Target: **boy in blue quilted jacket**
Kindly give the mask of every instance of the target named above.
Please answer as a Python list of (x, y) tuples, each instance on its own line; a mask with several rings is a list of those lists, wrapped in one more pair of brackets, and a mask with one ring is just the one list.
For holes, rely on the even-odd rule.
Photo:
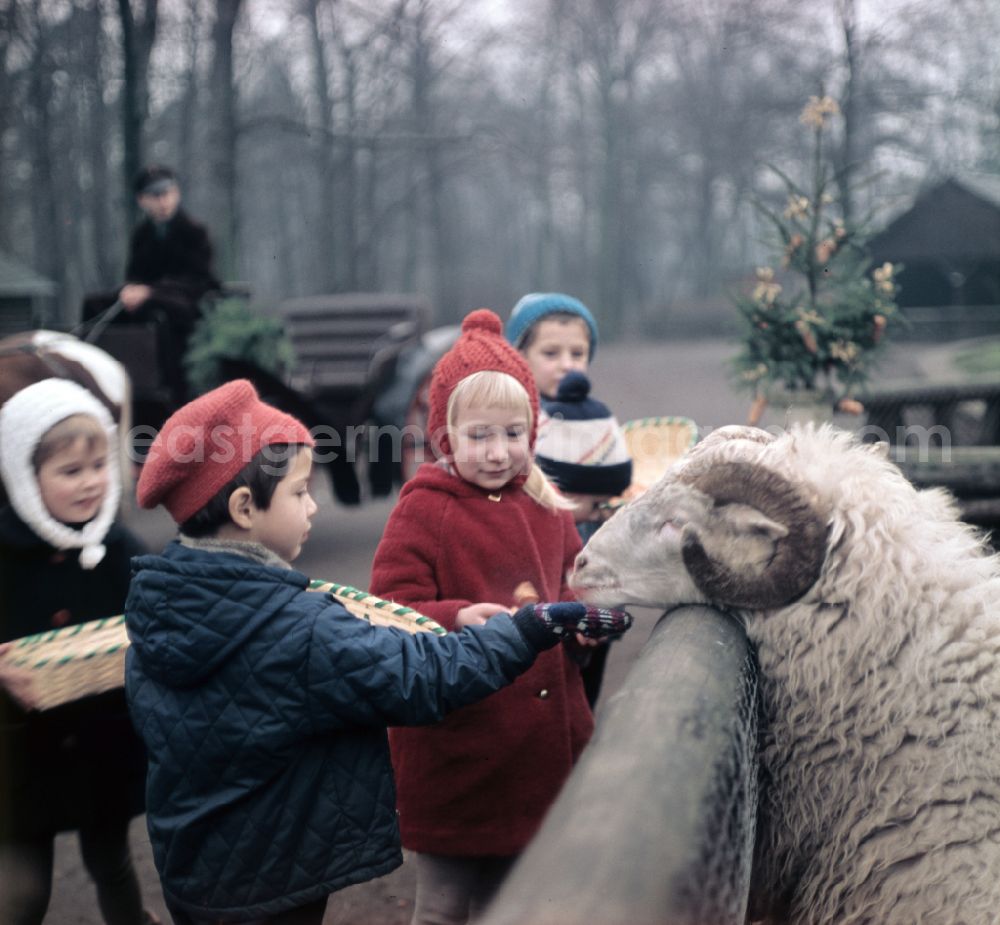
[(313, 440), (301, 422), (262, 402), (250, 383), (243, 380), (227, 384), (186, 405), (168, 420), (152, 446), (138, 484), (138, 503), (147, 508), (162, 503), (180, 526), (180, 536), (159, 556), (138, 557), (125, 611), (132, 645), (126, 660), (126, 690), (134, 722), (148, 749), (147, 824), (165, 900), (177, 925), (223, 922), (320, 925), (328, 897), (334, 890), (388, 873), (402, 862), (385, 726), (435, 723), (449, 710), (477, 701), (511, 681), (567, 632), (599, 637), (625, 631), (629, 615), (572, 604), (538, 604), (492, 617), (486, 624), (443, 636), (379, 627), (355, 618), (327, 595), (307, 590), (308, 577), (290, 567), (306, 539), (316, 506), (308, 492)]

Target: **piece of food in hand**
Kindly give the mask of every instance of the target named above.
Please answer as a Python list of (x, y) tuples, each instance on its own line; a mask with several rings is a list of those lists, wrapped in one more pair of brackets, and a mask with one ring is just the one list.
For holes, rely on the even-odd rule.
[(529, 581), (523, 581), (514, 589), (514, 598), (516, 607), (519, 608), (529, 604), (539, 603), (540, 597), (534, 585)]

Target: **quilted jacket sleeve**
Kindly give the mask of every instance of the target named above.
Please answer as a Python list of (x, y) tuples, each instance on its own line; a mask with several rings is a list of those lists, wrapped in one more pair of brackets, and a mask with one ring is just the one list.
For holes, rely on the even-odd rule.
[(507, 684), (532, 665), (540, 649), (548, 647), (542, 639), (530, 638), (505, 613), (491, 618), (487, 624), (442, 636), (425, 632), (411, 635), (399, 629), (374, 626), (351, 616), (338, 605), (331, 605), (316, 618), (308, 658), (308, 709), (317, 731), (374, 725), (418, 725), (438, 722), (448, 711), (477, 701)]

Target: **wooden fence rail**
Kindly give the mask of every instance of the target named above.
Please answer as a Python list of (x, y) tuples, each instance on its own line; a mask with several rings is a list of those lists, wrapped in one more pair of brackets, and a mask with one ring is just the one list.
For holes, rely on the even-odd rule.
[(705, 606), (685, 606), (662, 617), (621, 689), (608, 700), (598, 717), (598, 731), (536, 837), (517, 864), (488, 911), (481, 925), (707, 925), (743, 925), (747, 906), (757, 801), (757, 675), (751, 650), (741, 627), (731, 618)]

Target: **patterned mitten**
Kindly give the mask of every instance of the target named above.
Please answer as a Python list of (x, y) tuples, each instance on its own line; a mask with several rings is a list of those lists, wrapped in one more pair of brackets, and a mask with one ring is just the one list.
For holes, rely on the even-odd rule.
[(623, 610), (601, 609), (577, 602), (531, 603), (518, 610), (514, 616), (515, 622), (519, 622), (525, 617), (530, 616), (560, 639), (578, 632), (589, 639), (618, 638), (632, 626), (632, 616)]

